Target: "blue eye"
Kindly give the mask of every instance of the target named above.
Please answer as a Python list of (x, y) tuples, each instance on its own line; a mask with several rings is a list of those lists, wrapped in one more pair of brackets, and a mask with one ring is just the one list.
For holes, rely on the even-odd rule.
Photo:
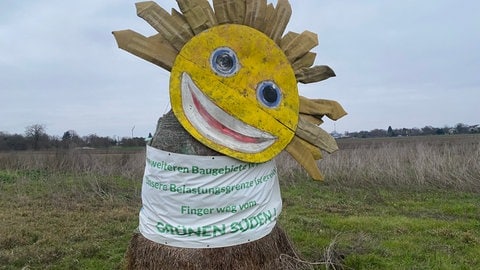
[(279, 88), (278, 87), (274, 82), (270, 81), (262, 81), (257, 87), (257, 99), (264, 105), (270, 108), (275, 108), (279, 105), (282, 98), (282, 94)]
[(221, 47), (216, 49), (212, 54), (210, 60), (211, 67), (213, 71), (217, 74), (222, 76), (227, 77), (231, 76), (237, 73), (239, 69), (239, 65), (237, 57), (234, 51), (229, 48), (225, 47)]

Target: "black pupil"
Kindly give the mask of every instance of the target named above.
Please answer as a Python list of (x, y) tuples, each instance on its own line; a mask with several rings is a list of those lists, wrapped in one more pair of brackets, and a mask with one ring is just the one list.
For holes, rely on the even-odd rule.
[(227, 71), (233, 68), (233, 58), (227, 53), (223, 53), (216, 58), (216, 63), (221, 70)]
[(278, 94), (274, 86), (270, 85), (266, 85), (263, 89), (263, 95), (265, 100), (270, 103), (274, 103), (276, 102), (278, 98)]

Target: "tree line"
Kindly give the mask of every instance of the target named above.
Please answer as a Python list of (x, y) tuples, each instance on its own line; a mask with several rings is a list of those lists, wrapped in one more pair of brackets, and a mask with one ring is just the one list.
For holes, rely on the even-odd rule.
[[(0, 131), (0, 151), (36, 150), (59, 149), (88, 148), (106, 148), (118, 146), (129, 147), (134, 147), (145, 146), (146, 142), (146, 138), (140, 137), (129, 137), (117, 138), (97, 136), (96, 134), (91, 134), (87, 136), (80, 136), (73, 130), (65, 131), (62, 137), (48, 135), (44, 125), (37, 124), (26, 127), (24, 134), (11, 134)], [(469, 134), (480, 133), (480, 125), (474, 125), (472, 126), (460, 123), (452, 127), (447, 127), (437, 128), (439, 127), (426, 126), (422, 128), (399, 128), (395, 129), (390, 126), (386, 129), (374, 129), (369, 131), (347, 132), (340, 134), (334, 131), (332, 135), (337, 138), (348, 137), (363, 138), (386, 137), (409, 136), (439, 135), (452, 134)], [(147, 139), (153, 137), (149, 133)]]
[[(117, 138), (97, 136), (96, 134), (91, 134), (87, 136), (80, 136), (73, 130), (64, 131), (63, 137), (47, 135), (45, 125), (36, 124), (26, 127), (24, 134), (11, 134), (0, 131), (0, 151), (6, 151), (37, 150), (60, 149), (89, 148), (106, 148), (118, 146), (130, 147), (141, 146), (145, 146), (146, 142), (145, 138), (141, 137), (130, 137)], [(148, 137), (152, 137), (150, 133)]]
[(480, 125), (470, 125), (459, 123), (453, 127), (448, 127), (448, 126), (440, 128), (438, 127), (426, 126), (422, 128), (399, 128), (395, 129), (390, 126), (386, 129), (376, 129), (368, 131), (350, 132), (346, 132), (343, 134), (334, 133), (333, 135), (336, 137), (348, 137), (363, 138), (386, 137), (411, 136), (440, 135), (452, 134), (473, 134), (480, 133)]

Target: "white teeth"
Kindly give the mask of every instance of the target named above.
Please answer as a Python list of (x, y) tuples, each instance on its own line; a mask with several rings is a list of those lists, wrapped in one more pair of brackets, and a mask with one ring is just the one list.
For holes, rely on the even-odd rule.
[(275, 142), (277, 138), (270, 134), (240, 121), (227, 113), (217, 106), (207, 97), (203, 93), (195, 84), (191, 78), (187, 73), (183, 73), (181, 86), (182, 96), (182, 103), (184, 114), (197, 131), (210, 140), (216, 143), (237, 151), (248, 153), (257, 153), (263, 151)]

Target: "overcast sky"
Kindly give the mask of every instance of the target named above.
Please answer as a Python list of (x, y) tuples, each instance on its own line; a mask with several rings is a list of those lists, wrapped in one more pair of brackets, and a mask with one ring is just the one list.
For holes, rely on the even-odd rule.
[[(309, 30), (318, 34), (320, 44), (314, 50), (317, 54), (316, 64), (331, 66), (338, 76), (325, 81), (308, 85), (299, 85), (300, 94), (309, 97), (332, 99), (339, 101), (350, 114), (334, 123), (327, 120), (323, 127), (328, 131), (355, 131), (376, 129), (423, 127), (429, 125), (437, 127), (452, 126), (458, 123), (480, 124), (480, 1), (474, 0), (457, 1), (453, 0), (364, 0), (290, 0), (294, 11), (287, 30), (298, 32)], [(111, 33), (115, 30), (131, 29), (148, 36), (155, 33), (148, 24), (137, 16), (133, 0), (89, 0), (77, 1), (55, 0), (0, 0), (0, 131), (23, 134), (27, 125), (44, 124), (47, 134), (61, 136), (66, 130), (74, 130), (81, 136), (96, 134), (100, 136), (132, 136), (146, 136), (155, 130), (157, 119), (169, 110), (168, 83), (169, 73), (118, 48)], [(167, 10), (177, 5), (174, 0), (157, 0)]]

